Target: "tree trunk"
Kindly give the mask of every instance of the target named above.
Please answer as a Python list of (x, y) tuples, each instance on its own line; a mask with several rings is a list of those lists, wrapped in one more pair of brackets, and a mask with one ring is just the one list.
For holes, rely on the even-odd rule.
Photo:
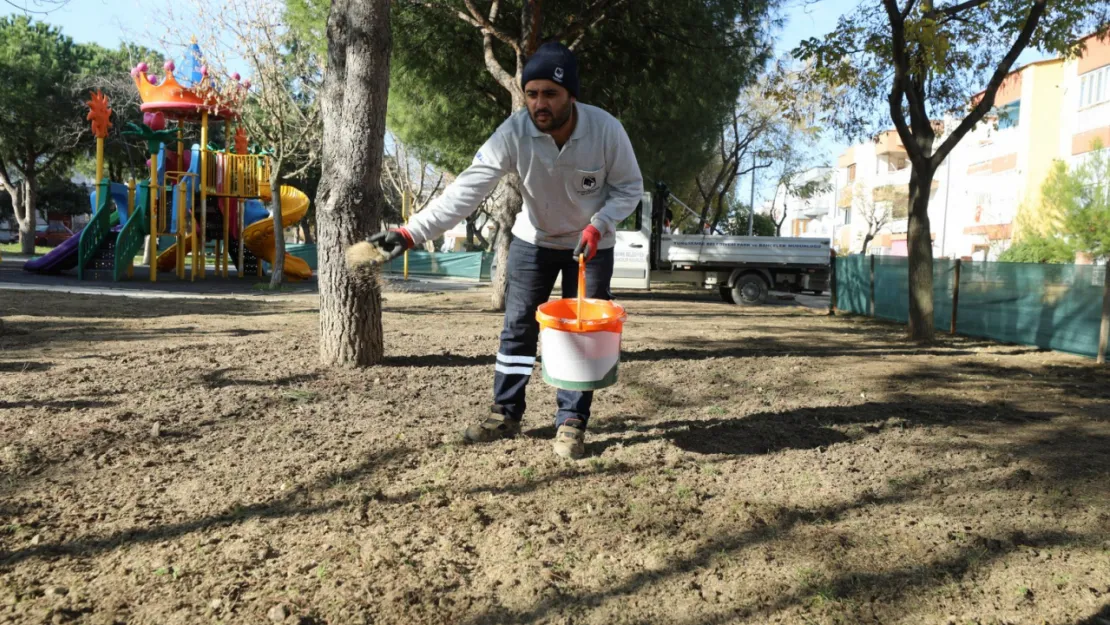
[(491, 211), (493, 217), (498, 223), (498, 235), (494, 247), (496, 270), (491, 279), (491, 307), (497, 311), (504, 311), (508, 283), (507, 272), (510, 246), (513, 238), (511, 231), (517, 215), (522, 209), (523, 200), (520, 188), (522, 182), (517, 174), (511, 174), (502, 179), (500, 198)]
[[(494, 248), (496, 270), (491, 277), (491, 305), (494, 311), (504, 311), (507, 287), (508, 283), (506, 270), (512, 237), (511, 231), (517, 215), (522, 210), (523, 202), (521, 188), (523, 183), (517, 174), (511, 174), (500, 181), (500, 201), (496, 203), (491, 211), (491, 217), (500, 224), (500, 235), (497, 239)], [(510, 91), (512, 99), (512, 108), (514, 112), (526, 106), (526, 100), (517, 80)], [(518, 79), (522, 71), (523, 59), (518, 59), (517, 75)]]
[(302, 235), (304, 243), (310, 245), (314, 243), (314, 239), (312, 234), (310, 221), (307, 217), (301, 221), (299, 225)]
[(285, 241), (280, 189), (284, 178), (281, 172), (282, 164), (281, 159), (273, 159), (270, 176), (272, 218), (275, 238), (274, 243), (274, 261), (271, 268), (271, 279), (270, 284), (271, 288), (278, 288), (282, 284), (284, 276), (285, 252)]
[(322, 177), (317, 198), (317, 221), (320, 304), (320, 357), (323, 364), (365, 366), (379, 363), (383, 356), (380, 287), (376, 280), (367, 280), (347, 270), (343, 254), (350, 245), (378, 230), (384, 201), (380, 186), (391, 49), (390, 0), (334, 0), (328, 18), (328, 59), (321, 104), (324, 127)]
[(912, 169), (909, 188), (910, 198), (910, 211), (908, 223), (909, 270), (909, 337), (913, 340), (926, 343), (934, 340), (933, 295), (933, 262), (931, 231), (928, 213), (928, 207), (934, 170), (926, 167), (920, 167), (915, 164)]
[(874, 235), (870, 229), (869, 229), (863, 240), (863, 242), (860, 250), (860, 254), (867, 254), (868, 248), (870, 243), (873, 239)]
[(12, 197), (14, 213), (19, 226), (21, 253), (25, 255), (33, 255), (35, 246), (34, 241), (36, 230), (37, 213), (36, 215), (37, 185), (34, 176), (25, 176), (24, 180), (20, 182), (20, 191), (17, 197)]

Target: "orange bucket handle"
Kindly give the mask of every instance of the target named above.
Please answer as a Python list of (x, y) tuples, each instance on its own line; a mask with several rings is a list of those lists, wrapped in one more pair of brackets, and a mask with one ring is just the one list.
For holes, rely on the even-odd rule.
[(585, 284), (585, 255), (580, 253), (578, 260), (579, 265), (578, 270), (577, 299), (577, 309), (576, 314), (578, 327), (581, 331), (582, 325), (582, 307), (585, 296), (586, 289)]

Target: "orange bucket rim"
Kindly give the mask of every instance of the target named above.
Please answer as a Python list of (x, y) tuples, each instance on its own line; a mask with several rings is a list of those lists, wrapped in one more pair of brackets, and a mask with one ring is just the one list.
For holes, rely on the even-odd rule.
[(621, 331), (623, 324), (627, 319), (627, 314), (623, 306), (612, 301), (592, 298), (584, 298), (581, 302), (613, 309), (617, 316), (595, 319), (583, 319), (580, 324), (577, 318), (566, 318), (545, 312), (544, 308), (550, 308), (563, 302), (569, 302), (573, 305), (578, 303), (578, 298), (563, 298), (544, 303), (537, 308), (536, 317), (541, 326), (569, 332), (592, 332), (608, 330)]

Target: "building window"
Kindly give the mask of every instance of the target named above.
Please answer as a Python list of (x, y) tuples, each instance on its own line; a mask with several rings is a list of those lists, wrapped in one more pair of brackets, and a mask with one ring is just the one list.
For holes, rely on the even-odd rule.
[(848, 165), (847, 172), (847, 182), (851, 183), (855, 181), (856, 177), (856, 164)]
[(852, 208), (847, 208), (845, 211), (845, 215), (844, 222), (845, 225), (850, 225), (851, 223)]
[(1110, 100), (1110, 65), (1089, 72), (1081, 76), (1079, 105), (1080, 109), (1096, 105)]
[(998, 129), (1003, 130), (1018, 126), (1020, 119), (1020, 100), (1005, 105), (996, 109), (996, 113), (998, 116)]

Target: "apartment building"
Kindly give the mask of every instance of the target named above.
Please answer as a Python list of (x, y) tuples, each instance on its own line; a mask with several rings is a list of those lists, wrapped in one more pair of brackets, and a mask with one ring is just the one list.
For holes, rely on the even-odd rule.
[[(835, 169), (831, 167), (815, 167), (796, 175), (791, 181), (790, 187), (792, 191), (788, 191), (786, 185), (780, 185), (772, 202), (765, 205), (764, 212), (771, 214), (777, 220), (785, 210), (786, 216), (782, 230), (783, 236), (832, 238), (838, 216), (835, 199), (836, 195), (833, 180)], [(800, 194), (795, 190), (808, 186), (816, 192)]]
[[(1076, 59), (1051, 59), (1028, 64), (1011, 73), (998, 91), (993, 112), (961, 142), (937, 172), (932, 185), (929, 214), (934, 257), (955, 257), (978, 260), (993, 260), (1008, 247), (1022, 225), (1042, 224), (1041, 189), (1055, 161), (1061, 160), (1073, 167), (1089, 156), (1099, 143), (1110, 149), (1110, 39), (1090, 37), (1084, 54)], [(906, 152), (895, 130), (880, 133), (874, 140), (850, 147), (838, 158), (834, 175), (838, 217), (830, 225), (834, 245), (842, 251), (860, 252), (874, 215), (885, 215), (885, 223), (869, 243), (867, 253), (906, 255), (909, 166)], [(956, 123), (950, 120), (935, 123), (941, 136)]]

